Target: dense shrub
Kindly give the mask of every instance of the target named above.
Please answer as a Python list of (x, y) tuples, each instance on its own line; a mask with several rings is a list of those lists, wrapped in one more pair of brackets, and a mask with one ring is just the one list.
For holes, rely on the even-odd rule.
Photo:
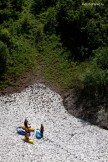
[(9, 54), (7, 46), (1, 41), (0, 42), (0, 78), (4, 72), (5, 72), (8, 59), (8, 54)]

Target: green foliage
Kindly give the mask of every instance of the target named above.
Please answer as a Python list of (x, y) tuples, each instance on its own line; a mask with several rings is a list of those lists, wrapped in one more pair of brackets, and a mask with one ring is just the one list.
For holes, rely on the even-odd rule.
[(84, 79), (84, 86), (88, 93), (89, 90), (89, 94), (91, 94), (95, 96), (96, 94), (99, 98), (99, 96), (103, 96), (105, 97), (107, 93), (108, 89), (107, 86), (108, 88), (108, 48), (106, 47), (104, 47), (104, 48), (96, 50), (95, 52), (94, 50), (95, 56), (93, 60), (91, 68), (87, 72)]
[(47, 20), (45, 24), (44, 29), (45, 33), (49, 33), (52, 34), (56, 33), (55, 27), (56, 29), (57, 25), (57, 10), (55, 8), (51, 7), (47, 10), (46, 20)]
[(62, 41), (64, 46), (71, 50), (71, 52), (70, 59), (74, 59), (73, 58), (78, 61), (83, 61), (93, 56), (93, 55), (92, 51), (100, 47), (107, 45), (108, 40), (107, 39), (106, 35), (108, 34), (108, 27), (106, 18), (108, 17), (104, 15), (107, 14), (107, 10), (105, 10), (105, 6), (103, 5), (98, 6), (88, 5), (82, 5), (81, 1), (73, 1), (67, 0), (69, 1), (60, 1), (57, 5), (58, 12), (57, 17), (58, 17), (57, 21), (58, 21), (57, 33), (60, 34), (61, 38)]
[(30, 33), (31, 35), (34, 28), (34, 26), (36, 26), (35, 20), (34, 19), (32, 15), (27, 13), (23, 14), (25, 15), (21, 15), (20, 19), (16, 22), (15, 27), (18, 35), (25, 34), (29, 35)]
[(24, 4), (25, 0), (11, 0), (11, 4), (13, 9), (20, 12), (22, 11), (22, 8)]
[(8, 30), (9, 29), (3, 28), (5, 29), (1, 29), (0, 34), (0, 40), (8, 45), (9, 45), (10, 41), (10, 34)]
[[(45, 34), (43, 40), (40, 40), (42, 41), (38, 43), (38, 49), (40, 52), (41, 53), (37, 56), (40, 58), (39, 61), (41, 65), (41, 69), (43, 78), (46, 80), (48, 80), (62, 88), (64, 90), (68, 90), (69, 88), (78, 87), (82, 79), (83, 75), (84, 72), (87, 67), (86, 63), (85, 63), (80, 66), (75, 62), (71, 62), (69, 63), (67, 59), (68, 58), (67, 56), (71, 53), (62, 47), (62, 43), (60, 43), (60, 38), (53, 34), (54, 35), (48, 36), (50, 35), (45, 36)], [(83, 70), (83, 74), (82, 72)]]
[(49, 0), (51, 1), (47, 0), (34, 0), (31, 8), (32, 8), (32, 11), (35, 15), (40, 13), (48, 9), (48, 7), (53, 6), (56, 2), (56, 0)]
[[(9, 20), (9, 18), (11, 14), (10, 8), (10, 4), (9, 1), (5, 2), (6, 1), (0, 3), (0, 24), (1, 24), (5, 21)], [(9, 4), (9, 5), (8, 6), (8, 4)]]
[(104, 48), (96, 50), (95, 52), (94, 50), (95, 56), (94, 61), (96, 61), (97, 66), (102, 69), (104, 70), (108, 70), (108, 47), (104, 47)]
[(0, 79), (4, 72), (5, 72), (8, 59), (8, 54), (9, 54), (7, 46), (1, 41), (0, 42)]
[(19, 77), (23, 73), (31, 69), (35, 69), (37, 65), (35, 65), (36, 60), (36, 55), (37, 51), (35, 45), (35, 39), (34, 35), (36, 34), (37, 25), (33, 15), (28, 12), (30, 12), (30, 8), (32, 1), (30, 0), (20, 0), (14, 1), (15, 0), (10, 1), (10, 0), (5, 1), (5, 0), (0, 2), (0, 15), (1, 17), (0, 21), (1, 25), (0, 26), (0, 52), (0, 75), (2, 75), (2, 78), (1, 83), (4, 84), (9, 84), (10, 79), (13, 83), (15, 78)]
[[(1, 60), (4, 60), (3, 64), (1, 63), (0, 67), (8, 67), (4, 72), (5, 79), (9, 77), (19, 76), (25, 71), (33, 67), (38, 54), (40, 58), (43, 65), (42, 69), (44, 77), (56, 82), (66, 89), (80, 86), (84, 85), (85, 89), (89, 90), (93, 89), (94, 94), (101, 94), (100, 91), (104, 93), (108, 83), (107, 75), (108, 71), (108, 49), (104, 47), (108, 45), (108, 21), (107, 19), (108, 15), (107, 2), (96, 1), (95, 2), (92, 0), (84, 2), (83, 0), (41, 0), (1, 0), (0, 3), (0, 31), (1, 49), (3, 49), (1, 53)], [(84, 5), (82, 3), (105, 3), (105, 5)], [(9, 57), (6, 56), (9, 54)]]

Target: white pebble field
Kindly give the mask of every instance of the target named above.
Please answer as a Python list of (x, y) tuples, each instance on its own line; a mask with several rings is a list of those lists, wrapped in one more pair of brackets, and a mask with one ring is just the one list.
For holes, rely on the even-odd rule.
[[(108, 131), (97, 127), (90, 124), (69, 114), (66, 110), (63, 105), (63, 100), (61, 96), (47, 87), (43, 84), (38, 83), (30, 86), (21, 92), (2, 96), (0, 96), (0, 162), (108, 162)], [(26, 117), (34, 129), (35, 127), (35, 132), (31, 132), (31, 137), (35, 142), (32, 144), (23, 141), (22, 136), (16, 133), (17, 126), (22, 126)], [(44, 124), (44, 135), (42, 139), (37, 139), (35, 136), (36, 129), (40, 129), (40, 124)]]

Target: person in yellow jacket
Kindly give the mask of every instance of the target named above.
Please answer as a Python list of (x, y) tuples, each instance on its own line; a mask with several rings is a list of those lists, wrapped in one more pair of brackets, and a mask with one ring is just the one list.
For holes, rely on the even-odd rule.
[(24, 122), (24, 123), (26, 135), (25, 136), (25, 141), (29, 142), (27, 141), (29, 141), (30, 132), (28, 124), (28, 120), (26, 118)]
[(25, 128), (29, 128), (28, 124), (28, 120), (26, 119), (25, 118), (24, 123)]

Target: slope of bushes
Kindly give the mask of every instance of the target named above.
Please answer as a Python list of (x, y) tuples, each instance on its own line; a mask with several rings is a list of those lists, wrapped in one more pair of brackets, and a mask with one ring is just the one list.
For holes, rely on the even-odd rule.
[[(78, 104), (76, 104), (77, 108), (81, 105), (82, 115), (85, 112), (84, 118), (92, 120), (93, 113), (94, 115), (93, 121), (99, 121), (96, 117), (97, 112), (102, 117), (100, 112), (105, 115), (107, 112), (108, 74), (108, 28), (108, 5), (106, 0), (103, 1), (99, 0), (98, 1), (88, 0), (85, 2), (82, 0), (50, 0), (52, 1), (44, 0), (4, 0), (0, 2), (0, 72), (0, 87), (7, 86), (11, 83), (12, 85), (15, 79), (22, 75), (28, 70), (35, 69), (35, 73), (37, 76), (37, 69), (41, 71), (41, 77), (54, 83), (55, 84), (59, 85), (59, 87), (65, 91), (72, 89), (77, 93)], [(105, 121), (107, 121), (107, 117), (105, 117)], [(80, 113), (80, 107), (79, 110)]]

